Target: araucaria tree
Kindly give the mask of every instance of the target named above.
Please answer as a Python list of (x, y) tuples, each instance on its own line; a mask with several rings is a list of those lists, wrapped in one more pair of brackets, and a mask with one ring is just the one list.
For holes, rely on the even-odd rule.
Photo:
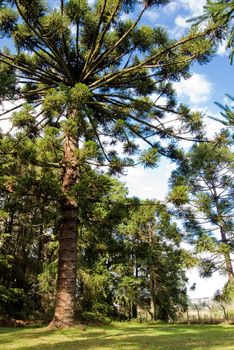
[[(60, 205), (61, 217), (58, 233), (59, 246), (58, 285), (53, 326), (58, 327), (70, 326), (74, 322), (76, 295), (76, 278), (78, 210), (80, 201), (79, 194), (79, 181), (82, 174), (84, 163), (90, 161), (97, 165), (110, 165), (111, 172), (120, 172), (124, 166), (134, 165), (131, 155), (139, 155), (139, 161), (147, 166), (154, 166), (160, 154), (176, 157), (175, 139), (187, 138), (190, 132), (199, 134), (201, 123), (199, 114), (190, 112), (186, 106), (176, 105), (175, 96), (171, 83), (189, 75), (189, 66), (192, 61), (206, 62), (210, 54), (211, 38), (207, 37), (210, 31), (201, 34), (195, 29), (179, 41), (171, 40), (163, 27), (153, 28), (140, 24), (145, 11), (150, 11), (150, 7), (168, 4), (168, 0), (152, 0), (149, 7), (135, 0), (98, 0), (91, 7), (86, 0), (62, 0), (58, 2), (34, 0), (1, 1), (0, 19), (1, 35), (8, 37), (10, 43), (15, 42), (15, 50), (2, 49), (0, 53), (0, 81), (7, 74), (8, 79), (1, 94), (1, 101), (9, 99), (17, 101), (17, 105), (7, 110), (13, 112), (14, 127), (27, 126), (27, 135), (33, 130), (37, 136), (43, 137), (46, 126), (52, 127), (51, 138), (62, 140), (60, 149), (55, 150), (53, 162), (45, 154), (38, 166), (59, 166), (61, 174), (60, 191)], [(135, 139), (142, 138), (150, 149), (140, 154)], [(121, 160), (112, 146), (117, 142), (122, 142), (124, 155)], [(160, 138), (168, 139), (165, 147), (160, 144)], [(126, 19), (125, 15), (130, 13), (135, 20)], [(2, 113), (2, 120), (9, 116)], [(13, 153), (17, 153), (17, 145)], [(24, 136), (24, 131), (21, 136), (21, 141)]]
[(170, 196), (173, 202), (180, 206), (181, 217), (183, 218), (187, 234), (190, 232), (192, 241), (196, 243), (196, 248), (198, 253), (205, 252), (209, 255), (202, 259), (201, 269), (203, 276), (210, 276), (215, 271), (220, 270), (226, 274), (229, 282), (233, 283), (234, 276), (232, 259), (233, 247), (233, 231), (234, 225), (233, 216), (234, 212), (233, 201), (233, 169), (234, 163), (233, 152), (226, 142), (224, 135), (218, 135), (219, 140), (218, 144), (212, 143), (204, 143), (194, 146), (186, 156), (185, 161), (172, 173), (171, 182), (173, 189)]
[(234, 0), (217, 0), (213, 1), (211, 0), (207, 0), (207, 4), (204, 7), (204, 14), (198, 17), (199, 21), (204, 21), (208, 20), (214, 23), (216, 28), (219, 28), (218, 32), (220, 37), (220, 33), (223, 39), (227, 39), (226, 48), (231, 50), (229, 56), (231, 64), (233, 63), (234, 51), (234, 28), (233, 24), (234, 6)]

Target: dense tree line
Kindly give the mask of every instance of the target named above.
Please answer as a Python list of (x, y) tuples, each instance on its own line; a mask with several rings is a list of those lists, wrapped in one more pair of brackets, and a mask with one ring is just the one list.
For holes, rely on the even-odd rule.
[[(154, 319), (173, 319), (186, 308), (186, 281), (184, 269), (186, 262), (186, 252), (179, 247), (180, 233), (165, 204), (139, 200), (135, 198), (127, 198), (127, 189), (119, 182), (104, 174), (98, 174), (89, 167), (85, 167), (85, 175), (80, 183), (79, 195), (82, 200), (78, 215), (79, 225), (77, 238), (78, 256), (77, 307), (79, 317), (87, 318), (100, 315), (119, 319), (128, 319), (135, 318), (143, 313), (151, 312)], [(3, 159), (5, 166), (1, 168), (1, 280), (1, 315), (5, 317), (36, 318), (40, 317), (50, 319), (53, 311), (56, 288), (58, 252), (57, 229), (61, 213), (58, 205), (59, 195), (56, 191), (58, 176), (57, 172), (48, 170), (42, 173), (40, 168), (28, 164), (28, 158), (13, 158), (11, 154)], [(9, 136), (8, 148), (17, 141), (17, 137)], [(35, 153), (39, 157), (41, 145), (33, 144)], [(6, 137), (1, 140), (1, 146), (5, 147)], [(29, 151), (27, 144), (22, 155)]]

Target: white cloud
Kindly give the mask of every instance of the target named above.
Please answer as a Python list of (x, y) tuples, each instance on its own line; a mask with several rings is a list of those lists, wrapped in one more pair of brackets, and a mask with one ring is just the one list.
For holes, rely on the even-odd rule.
[(226, 42), (222, 42), (218, 47), (217, 53), (220, 55), (225, 55), (226, 53)]
[(93, 6), (95, 2), (95, 0), (88, 0), (88, 4), (91, 6)]
[[(170, 10), (168, 8), (168, 12), (164, 12), (171, 15), (173, 13), (171, 12), (176, 12), (177, 16), (175, 19), (175, 27), (171, 29), (170, 30), (170, 34), (176, 39), (177, 39), (186, 34), (186, 29), (188, 29), (191, 25), (191, 23), (187, 22), (187, 20), (195, 18), (203, 13), (203, 7), (206, 3), (206, 0), (178, 0), (175, 5), (173, 1)], [(199, 26), (204, 26), (204, 23)], [(168, 5), (164, 8), (167, 9)]]
[(168, 189), (167, 185), (171, 172), (175, 167), (175, 165), (170, 163), (168, 160), (164, 159), (160, 163), (159, 168), (153, 169), (145, 169), (139, 166), (137, 167), (127, 169), (127, 175), (122, 177), (120, 180), (126, 183), (129, 190), (129, 196), (136, 196), (143, 199), (151, 199), (164, 200)]
[(158, 20), (159, 14), (157, 10), (153, 10), (149, 9), (151, 10), (146, 11), (144, 17), (144, 18), (149, 20), (150, 22), (154, 22), (157, 18)]
[(7, 120), (1, 120), (0, 123), (0, 130), (2, 130), (4, 132), (8, 132), (11, 128), (11, 123)]
[(130, 19), (131, 18), (130, 14), (126, 13), (123, 13), (120, 18), (120, 20), (125, 21)]
[(210, 118), (209, 117), (209, 116), (212, 117), (219, 119), (221, 119), (221, 115), (219, 113), (213, 114), (215, 113), (209, 113), (208, 111), (206, 118), (205, 116), (204, 121), (207, 137), (210, 138), (214, 137), (215, 135), (216, 134), (220, 132), (223, 126), (221, 123), (217, 121)]
[[(1, 128), (4, 132), (8, 132), (11, 128), (12, 126), (10, 118), (12, 113), (13, 112), (10, 112), (5, 114), (1, 116), (0, 117), (0, 130)], [(22, 103), (22, 100), (20, 100), (16, 103), (11, 102), (7, 101), (4, 101), (0, 106), (0, 114), (2, 114), (8, 110), (9, 110), (15, 107), (19, 104)]]
[(158, 96), (158, 94), (154, 93), (152, 94), (151, 95), (151, 100), (158, 105), (165, 106), (167, 103), (167, 98), (164, 96)]
[(175, 26), (174, 28), (169, 30), (169, 32), (170, 36), (174, 39), (178, 39), (177, 40), (181, 38), (181, 37), (185, 35), (185, 28), (180, 28), (182, 27)]
[(187, 18), (181, 16), (177, 16), (175, 20), (175, 23), (177, 27), (184, 28), (188, 28), (190, 26), (188, 22), (186, 22)]
[(170, 15), (174, 12), (183, 10), (187, 12), (190, 19), (191, 18), (192, 18), (202, 14), (204, 5), (206, 5), (206, 0), (176, 0), (178, 1), (173, 1), (171, 2), (162, 9), (163, 12)]
[(227, 48), (227, 40), (222, 41), (219, 45), (217, 50), (217, 54), (221, 56), (228, 56), (230, 52), (230, 49)]
[(186, 34), (186, 30), (190, 27), (190, 25), (187, 21), (188, 17), (184, 17), (180, 15), (178, 15), (175, 19), (174, 24), (175, 22), (175, 24), (174, 28), (170, 29), (169, 30), (170, 35), (175, 39), (179, 39)]
[(179, 2), (183, 8), (189, 11), (189, 13), (191, 16), (192, 17), (201, 15), (203, 12), (203, 8), (205, 4), (206, 6), (206, 0), (179, 0)]
[(177, 9), (180, 5), (179, 6), (178, 2), (173, 1), (171, 2), (167, 5), (164, 7), (163, 7), (162, 11), (167, 14), (171, 14), (177, 10)]
[(204, 103), (208, 101), (210, 97), (213, 90), (213, 86), (207, 79), (204, 75), (196, 73), (195, 73), (188, 79), (184, 79), (179, 82), (174, 83), (174, 86), (179, 97), (183, 97), (188, 98), (190, 104), (196, 105)]

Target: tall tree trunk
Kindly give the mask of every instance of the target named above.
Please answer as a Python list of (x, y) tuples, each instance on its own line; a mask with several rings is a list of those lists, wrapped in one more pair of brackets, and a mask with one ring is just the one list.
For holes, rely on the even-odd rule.
[[(226, 233), (224, 229), (224, 227), (225, 225), (222, 217), (222, 213), (220, 209), (220, 204), (219, 197), (217, 193), (215, 185), (213, 183), (214, 201), (215, 199), (216, 210), (218, 215), (220, 219), (219, 226), (221, 237), (222, 242), (226, 244), (228, 242)], [(226, 252), (224, 255), (225, 262), (226, 268), (226, 272), (228, 276), (228, 280), (233, 282), (234, 278), (234, 273), (230, 253)]]
[(199, 307), (195, 305), (195, 307), (197, 311), (198, 318), (199, 324), (201, 321), (200, 312), (199, 311)]
[[(150, 302), (152, 315), (151, 316), (153, 320), (157, 320), (158, 316), (158, 310), (156, 296), (156, 289), (157, 279), (156, 274), (154, 268), (153, 262), (151, 260), (150, 267), (149, 275), (150, 281), (150, 292), (151, 298)], [(152, 227), (149, 227), (149, 238), (148, 236), (150, 247), (152, 247), (154, 242), (153, 243), (154, 231)]]
[(228, 324), (228, 315), (225, 307), (221, 302), (221, 306), (223, 310), (224, 315), (224, 319)]
[[(65, 137), (63, 151), (64, 151), (63, 160), (62, 189), (64, 195), (61, 204), (61, 219), (59, 227), (59, 245), (58, 268), (57, 289), (55, 301), (55, 310), (54, 317), (49, 326), (51, 328), (63, 328), (72, 326), (75, 320), (76, 302), (76, 288), (77, 266), (77, 240), (78, 218), (77, 199), (73, 198), (70, 191), (73, 185), (77, 183), (79, 179), (79, 174), (78, 163), (76, 155), (76, 151), (78, 146), (78, 137), (67, 135)], [(75, 118), (75, 113), (71, 113), (70, 119)]]
[(136, 319), (137, 319), (138, 314), (137, 309), (137, 304), (133, 302), (131, 304), (131, 318)]
[(55, 314), (51, 326), (58, 328), (68, 327), (74, 324), (75, 316), (76, 294), (76, 285), (77, 263), (77, 235), (76, 237), (77, 229), (77, 208), (68, 201), (65, 201), (62, 206), (62, 217), (59, 232), (59, 247), (58, 270), (57, 290), (55, 304)]
[(152, 315), (153, 320), (157, 320), (158, 315), (158, 311), (156, 297), (156, 290), (155, 292), (156, 287), (155, 272), (154, 273), (153, 268), (151, 268), (150, 275), (150, 285), (151, 303), (151, 309)]
[[(135, 296), (134, 301), (132, 301), (131, 306), (131, 318), (136, 319), (137, 319), (138, 313), (137, 307), (138, 305), (138, 297), (137, 286), (135, 292), (136, 293)], [(137, 280), (139, 276), (138, 275), (138, 268), (136, 260), (136, 252), (135, 254), (135, 262), (134, 264), (135, 276), (134, 276)]]
[(213, 323), (212, 312), (212, 310), (210, 306), (208, 304), (207, 306), (210, 312), (210, 319), (211, 325)]
[[(229, 254), (228, 252), (224, 254), (225, 263), (226, 267), (226, 271), (228, 276), (228, 280), (231, 281), (233, 281), (234, 279), (234, 274), (233, 269), (232, 262), (231, 258), (230, 253)], [(220, 228), (221, 236), (221, 238), (223, 243), (227, 243), (227, 239), (226, 234), (224, 231), (222, 225)]]

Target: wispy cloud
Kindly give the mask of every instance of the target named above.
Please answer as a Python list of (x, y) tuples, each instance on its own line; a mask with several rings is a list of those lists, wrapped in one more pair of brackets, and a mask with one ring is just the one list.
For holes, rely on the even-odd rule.
[(160, 167), (155, 169), (145, 169), (139, 166), (137, 167), (127, 169), (127, 175), (121, 178), (121, 181), (124, 181), (126, 183), (129, 190), (129, 196), (136, 196), (140, 198), (147, 199), (147, 198), (160, 200), (164, 200), (168, 189), (167, 185), (171, 172), (175, 167), (175, 165), (170, 163), (168, 160), (165, 159), (160, 162)]
[(183, 79), (179, 82), (174, 83), (174, 86), (179, 97), (183, 97), (187, 98), (189, 102), (193, 105), (199, 105), (199, 104), (207, 102), (211, 96), (211, 94), (213, 90), (213, 86), (211, 82), (207, 79), (205, 75), (195, 73), (188, 79)]
[(179, 0), (178, 3), (182, 6), (180, 7), (188, 11), (191, 16), (191, 17), (195, 17), (202, 14), (203, 12), (203, 7), (205, 6), (206, 2), (206, 0)]
[(221, 56), (228, 56), (230, 53), (230, 49), (227, 48), (227, 40), (225, 40), (221, 42), (218, 47), (217, 54)]
[(181, 16), (177, 16), (175, 20), (175, 23), (177, 27), (184, 28), (188, 28), (190, 25), (187, 21), (188, 18), (183, 17)]
[(146, 11), (144, 17), (144, 18), (150, 22), (152, 22), (152, 23), (159, 18), (159, 14), (158, 10), (154, 10), (150, 9), (151, 10)]
[(201, 15), (203, 12), (203, 8), (206, 3), (206, 0), (178, 0), (176, 1), (172, 1), (166, 6), (162, 9), (163, 13), (167, 14), (171, 16), (173, 13), (178, 12), (186, 12), (186, 16), (188, 16), (188, 18), (192, 18)]

